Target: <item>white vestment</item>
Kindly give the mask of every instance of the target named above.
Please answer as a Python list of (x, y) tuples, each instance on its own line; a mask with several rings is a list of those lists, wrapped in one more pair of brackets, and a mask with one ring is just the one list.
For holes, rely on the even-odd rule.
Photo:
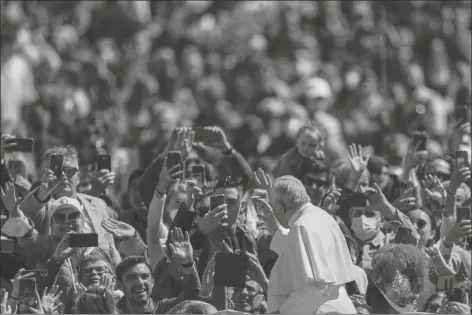
[(344, 237), (336, 221), (325, 211), (309, 203), (299, 209), (291, 218), (289, 222), (289, 229), (280, 228), (274, 236), (270, 248), (279, 255), (270, 276), (268, 292), (268, 313), (277, 312), (281, 313), (316, 314), (333, 312), (351, 314), (355, 314), (356, 310), (347, 294), (344, 284), (355, 280), (357, 272), (353, 263)]

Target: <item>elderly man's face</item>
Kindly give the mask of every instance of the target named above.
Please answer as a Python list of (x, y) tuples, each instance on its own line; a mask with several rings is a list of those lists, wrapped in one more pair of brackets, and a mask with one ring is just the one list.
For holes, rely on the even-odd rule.
[(55, 212), (51, 219), (51, 231), (53, 236), (56, 236), (62, 239), (66, 233), (71, 232), (80, 233), (83, 227), (84, 222), (83, 221), (83, 217), (81, 213), (74, 208), (63, 208)]
[(113, 272), (112, 273), (112, 268), (108, 262), (103, 259), (98, 259), (89, 262), (85, 265), (81, 271), (80, 276), (80, 280), (82, 284), (87, 287), (100, 285), (102, 282), (102, 277), (107, 274), (114, 277), (116, 282), (116, 279)]
[(264, 301), (264, 296), (262, 291), (259, 287), (258, 289), (256, 284), (249, 283), (242, 289), (235, 289), (233, 296), (233, 300), (235, 304), (235, 311), (243, 312), (253, 314), (259, 313), (261, 306)]
[[(56, 199), (63, 197), (71, 197), (75, 196), (77, 192), (77, 188), (80, 182), (80, 175), (78, 158), (70, 156), (64, 156), (63, 169), (63, 178), (60, 182), (56, 189), (52, 192), (52, 196)], [(43, 169), (48, 168), (49, 170), (49, 160), (45, 160), (43, 164)]]

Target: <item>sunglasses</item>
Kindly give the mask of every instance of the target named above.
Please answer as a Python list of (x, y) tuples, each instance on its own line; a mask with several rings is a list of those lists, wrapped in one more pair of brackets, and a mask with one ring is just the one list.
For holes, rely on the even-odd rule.
[(92, 268), (90, 269), (84, 270), (84, 271), (83, 275), (89, 277), (93, 276), (95, 274), (100, 275), (100, 276), (104, 274), (112, 274), (112, 273), (109, 268), (103, 266), (103, 267)]
[(411, 220), (413, 224), (417, 224), (416, 225), (420, 230), (424, 229), (427, 224), (427, 222), (426, 221), (422, 219), (417, 219), (419, 220)]
[(81, 215), (81, 213), (79, 212), (74, 212), (67, 215), (59, 213), (55, 213), (53, 216), (53, 218), (56, 223), (63, 224), (66, 222), (66, 218), (67, 219), (71, 222), (77, 222), (79, 219)]
[(73, 167), (63, 167), (63, 169), (62, 169), (64, 174), (69, 178), (75, 175), (78, 171), (78, 169)]
[(352, 217), (361, 217), (363, 215), (369, 218), (375, 217), (376, 215), (376, 213), (374, 211), (370, 210), (366, 210), (354, 209), (356, 210), (352, 210), (351, 213)]

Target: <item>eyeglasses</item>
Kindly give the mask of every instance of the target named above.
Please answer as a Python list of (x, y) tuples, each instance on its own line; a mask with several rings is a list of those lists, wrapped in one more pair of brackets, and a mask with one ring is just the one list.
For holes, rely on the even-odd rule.
[(83, 275), (89, 277), (93, 276), (95, 274), (100, 275), (100, 276), (104, 274), (112, 274), (112, 273), (109, 268), (108, 268), (104, 266), (101, 267), (93, 268), (85, 270), (84, 269)]
[(78, 171), (78, 169), (73, 167), (63, 167), (63, 169), (62, 169), (65, 175), (69, 178), (75, 175)]
[(365, 210), (355, 209), (354, 211), (353, 209), (351, 213), (352, 217), (359, 217), (363, 215), (369, 218), (375, 217), (376, 215), (376, 213), (374, 211), (370, 210)]
[(74, 212), (72, 213), (71, 213), (66, 216), (65, 214), (59, 213), (55, 213), (53, 216), (54, 221), (59, 224), (64, 224), (66, 221), (67, 218), (70, 222), (76, 222), (79, 220), (81, 213), (79, 212)]
[(421, 230), (425, 228), (427, 224), (427, 222), (426, 221), (422, 219), (417, 219), (419, 220), (411, 220), (413, 224), (416, 224), (417, 228)]

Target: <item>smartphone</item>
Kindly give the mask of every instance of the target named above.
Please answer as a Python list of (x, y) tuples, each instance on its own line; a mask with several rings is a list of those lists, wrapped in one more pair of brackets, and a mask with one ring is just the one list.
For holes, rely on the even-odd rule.
[(401, 226), (399, 226), (395, 238), (395, 243), (398, 244), (412, 244), (412, 239), (411, 230)]
[(19, 175), (23, 176), (25, 175), (23, 171), (24, 170), (23, 163), (22, 161), (18, 160), (9, 160), (7, 163), (7, 167), (12, 177), (15, 178)]
[(15, 144), (11, 149), (10, 147), (9, 151), (17, 152), (32, 153), (34, 150), (34, 139), (30, 138), (14, 138), (6, 140), (6, 144)]
[(359, 288), (358, 287), (356, 281), (352, 281), (345, 284), (346, 290), (349, 296), (356, 294), (360, 294)]
[(203, 165), (195, 165), (193, 166), (192, 167), (192, 178), (193, 178), (197, 180), (197, 185), (200, 187), (204, 187), (205, 185), (205, 169)]
[(459, 169), (466, 167), (468, 167), (468, 152), (466, 151), (456, 151), (455, 156), (455, 158), (456, 168)]
[(34, 278), (24, 278), (19, 280), (19, 299), (22, 304), (26, 304), (35, 307), (37, 302), (36, 299), (36, 279)]
[(22, 275), (26, 275), (32, 273), (35, 275), (30, 277), (33, 278), (34, 278), (36, 282), (36, 286), (39, 288), (44, 288), (42, 287), (48, 286), (48, 270), (46, 269), (34, 269), (30, 270), (26, 270), (22, 272)]
[(179, 165), (181, 166), (182, 161), (180, 152), (178, 151), (169, 151), (167, 155), (167, 167), (168, 169), (172, 169), (174, 166)]
[(419, 132), (417, 131), (413, 133), (413, 142), (418, 151), (427, 151), (427, 148), (428, 134), (424, 132)]
[(49, 165), (50, 168), (53, 172), (55, 176), (58, 180), (62, 180), (63, 176), (63, 165), (64, 159), (63, 155), (59, 154), (54, 154), (50, 156)]
[(109, 155), (97, 155), (95, 159), (96, 164), (97, 168), (98, 171), (106, 169), (107, 170), (111, 171), (111, 156)]
[(453, 302), (464, 303), (465, 299), (465, 292), (460, 288), (454, 288), (446, 291), (446, 295), (448, 302)]
[(458, 207), (457, 210), (457, 221), (459, 222), (467, 220), (471, 220), (472, 214), (472, 209), (469, 207)]
[(69, 240), (69, 246), (72, 248), (95, 247), (99, 246), (98, 245), (98, 234), (96, 233), (82, 233), (80, 234), (71, 234)]
[(218, 207), (224, 204), (225, 204), (225, 196), (222, 194), (218, 195), (212, 195), (210, 198), (210, 210), (213, 210)]
[(12, 253), (14, 250), (14, 244), (13, 240), (6, 238), (5, 239), (2, 235), (0, 246), (0, 252), (3, 253)]
[(468, 108), (464, 106), (460, 106), (456, 108), (454, 112), (454, 117), (456, 121), (464, 121), (462, 122), (468, 121), (468, 117), (469, 113), (468, 112)]
[(440, 291), (446, 291), (454, 289), (456, 286), (456, 279), (454, 275), (438, 275), (437, 286), (437, 290)]
[(244, 288), (246, 281), (246, 276), (248, 265), (248, 256), (241, 254), (221, 253), (217, 253), (215, 259), (215, 266), (214, 285), (217, 286), (231, 287)]

